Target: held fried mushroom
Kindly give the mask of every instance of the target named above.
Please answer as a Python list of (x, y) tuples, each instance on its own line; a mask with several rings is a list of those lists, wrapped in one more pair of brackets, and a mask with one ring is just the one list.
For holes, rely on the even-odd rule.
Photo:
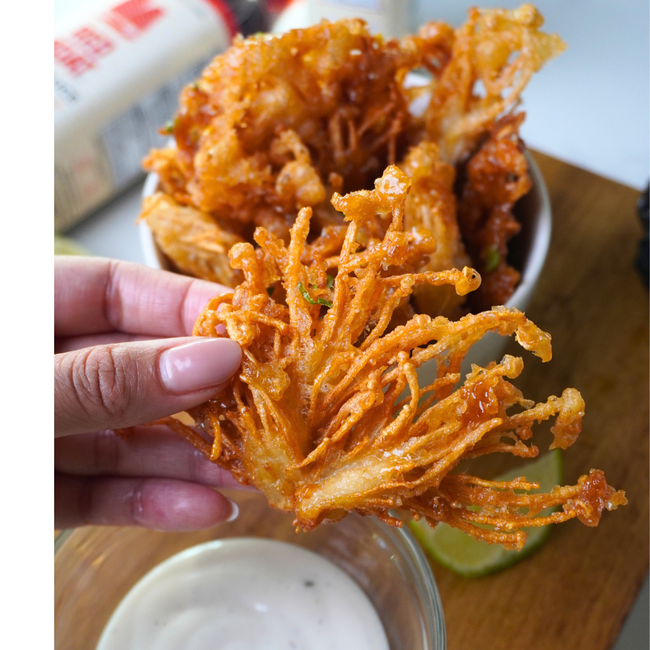
[[(308, 530), (324, 522), (338, 521), (350, 511), (377, 516), (389, 524), (402, 525), (389, 511), (407, 511), (417, 519), (424, 517), (433, 526), (443, 521), (485, 541), (521, 549), (527, 537), (521, 528), (578, 518), (587, 525), (596, 526), (602, 511), (626, 504), (624, 493), (609, 486), (600, 470), (593, 470), (572, 486), (557, 487), (547, 494), (530, 494), (537, 485), (520, 478), (505, 483), (487, 480), (456, 471), (460, 461), (499, 451), (530, 459), (539, 453), (530, 441), (533, 424), (555, 417), (553, 446), (565, 448), (574, 442), (580, 430), (585, 405), (578, 391), (570, 388), (538, 405), (526, 399), (511, 382), (522, 372), (523, 360), (510, 356), (460, 377), (461, 364), (470, 347), (489, 331), (514, 336), (520, 345), (547, 362), (551, 357), (551, 340), (519, 311), (502, 307), (452, 320), (420, 314), (391, 330), (392, 313), (417, 286), (453, 286), (460, 295), (476, 289), (481, 279), (473, 269), (394, 272), (406, 266), (416, 233), (404, 229), (404, 208), (411, 181), (398, 167), (390, 166), (373, 189), (333, 196), (332, 203), (348, 222), (335, 277), (328, 276), (328, 263), (317, 257), (308, 265), (303, 262), (312, 209), (302, 208), (292, 228), (289, 245), (262, 227), (254, 235), (259, 248), (239, 242), (230, 249), (230, 262), (246, 279), (233, 293), (213, 298), (197, 321), (195, 336), (229, 336), (243, 346), (242, 370), (221, 395), (190, 411), (195, 428), (170, 417), (168, 424), (244, 484), (255, 485), (275, 508), (295, 513), (295, 526)], [(358, 235), (377, 218), (389, 220), (383, 239), (365, 244)], [(436, 364), (436, 378), (428, 386), (419, 385), (418, 370), (424, 363)], [(562, 508), (548, 516), (537, 516), (543, 509), (556, 505)]]

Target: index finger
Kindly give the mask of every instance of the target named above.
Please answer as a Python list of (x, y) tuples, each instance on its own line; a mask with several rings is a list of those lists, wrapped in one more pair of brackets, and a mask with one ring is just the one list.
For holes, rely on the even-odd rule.
[(191, 335), (195, 320), (212, 297), (232, 291), (229, 287), (168, 272), (148, 268), (134, 263), (98, 258), (60, 256), (55, 258), (55, 336), (74, 336), (113, 331), (162, 337), (171, 337)]

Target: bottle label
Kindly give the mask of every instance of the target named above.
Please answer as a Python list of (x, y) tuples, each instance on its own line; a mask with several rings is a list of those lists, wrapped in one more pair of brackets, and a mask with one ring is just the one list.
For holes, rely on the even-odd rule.
[(142, 175), (141, 160), (153, 146), (162, 146), (164, 139), (157, 131), (174, 115), (182, 86), (200, 75), (202, 69), (214, 56), (228, 47), (235, 29), (232, 13), (222, 0), (125, 0), (60, 31), (55, 44), (55, 230), (63, 230), (131, 184)]

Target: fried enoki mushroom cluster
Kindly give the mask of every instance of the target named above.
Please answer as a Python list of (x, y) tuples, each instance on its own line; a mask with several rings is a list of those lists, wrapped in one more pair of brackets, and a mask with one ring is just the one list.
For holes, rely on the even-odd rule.
[[(194, 333), (200, 336), (229, 336), (243, 347), (242, 371), (218, 397), (190, 411), (196, 428), (169, 418), (170, 425), (241, 482), (259, 488), (274, 507), (295, 513), (295, 525), (308, 531), (322, 522), (338, 521), (352, 510), (400, 526), (390, 510), (404, 510), (435, 525), (442, 521), (489, 542), (498, 542), (509, 548), (522, 548), (526, 534), (519, 529), (578, 517), (585, 525), (596, 526), (603, 511), (626, 503), (625, 496), (608, 485), (601, 470), (593, 470), (573, 486), (557, 487), (547, 494), (529, 493), (538, 486), (521, 478), (508, 482), (496, 482), (453, 471), (461, 461), (500, 451), (529, 459), (539, 452), (530, 442), (533, 424), (555, 417), (553, 447), (567, 448), (579, 435), (585, 405), (578, 391), (570, 388), (538, 405), (526, 399), (510, 381), (522, 373), (523, 361), (510, 356), (460, 377), (461, 365), (470, 347), (489, 331), (511, 336), (545, 362), (551, 358), (550, 338), (517, 310), (500, 307), (456, 320), (419, 314), (391, 331), (388, 327), (394, 310), (418, 286), (453, 286), (461, 296), (477, 288), (481, 279), (472, 268), (414, 273), (394, 272), (408, 265), (414, 235), (404, 229), (405, 200), (412, 181), (396, 167), (388, 168), (373, 190), (333, 196), (332, 204), (349, 221), (335, 276), (328, 275), (328, 263), (315, 258), (310, 265), (302, 263), (313, 211), (303, 207), (293, 227), (289, 245), (262, 227), (255, 232), (256, 249), (250, 243), (235, 243), (230, 252), (231, 265), (243, 273), (245, 280), (233, 293), (213, 298), (197, 321)], [(365, 246), (358, 234), (376, 218), (389, 220), (383, 240)], [(420, 387), (417, 369), (436, 364), (431, 384)], [(550, 505), (562, 507), (548, 516), (538, 514)]]
[[(520, 229), (511, 212), (517, 199), (531, 187), (519, 129), (524, 113), (514, 114), (522, 88), (543, 63), (565, 49), (559, 37), (540, 32), (543, 19), (531, 4), (515, 10), (470, 10), (467, 24), (456, 30), (441, 22), (429, 22), (415, 35), (388, 41), (370, 32), (362, 20), (329, 21), (278, 36), (266, 35), (236, 40), (228, 51), (214, 59), (196, 82), (183, 89), (179, 112), (169, 130), (175, 145), (150, 152), (144, 167), (160, 176), (160, 192), (145, 200), (143, 214), (161, 248), (181, 272), (235, 286), (240, 278), (228, 269), (228, 250), (239, 241), (253, 242), (254, 229), (262, 227), (288, 244), (289, 232), (301, 207), (313, 208), (308, 241), (323, 255), (338, 257), (347, 228), (329, 201), (333, 194), (367, 189), (389, 164), (396, 164), (414, 178), (413, 189), (406, 207), (406, 224), (426, 229), (437, 239), (436, 253), (424, 252), (414, 263), (422, 273), (473, 265), (486, 280), (477, 296), (482, 305), (503, 304), (512, 293), (520, 276), (506, 261), (508, 240)], [(464, 301), (448, 290), (421, 289), (414, 293), (414, 311), (431, 314), (461, 315)], [(406, 83), (407, 74), (417, 69), (427, 74), (418, 88)], [(426, 105), (415, 111), (416, 99)]]

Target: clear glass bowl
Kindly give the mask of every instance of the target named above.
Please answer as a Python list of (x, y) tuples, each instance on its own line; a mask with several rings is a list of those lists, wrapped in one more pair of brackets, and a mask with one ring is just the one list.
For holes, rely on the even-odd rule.
[(185, 549), (211, 540), (238, 537), (262, 537), (296, 544), (322, 555), (342, 569), (358, 583), (373, 604), (383, 623), (392, 650), (444, 650), (446, 646), (445, 626), (439, 595), (431, 569), (423, 552), (408, 530), (389, 527), (375, 518), (350, 515), (336, 524), (322, 525), (308, 533), (295, 533), (292, 516), (272, 509), (258, 492), (224, 491), (239, 504), (240, 513), (237, 519), (206, 531), (179, 533), (159, 532), (136, 528), (90, 527), (60, 533), (55, 543), (55, 648), (70, 650), (92, 650), (114, 610), (130, 589), (156, 565)]

